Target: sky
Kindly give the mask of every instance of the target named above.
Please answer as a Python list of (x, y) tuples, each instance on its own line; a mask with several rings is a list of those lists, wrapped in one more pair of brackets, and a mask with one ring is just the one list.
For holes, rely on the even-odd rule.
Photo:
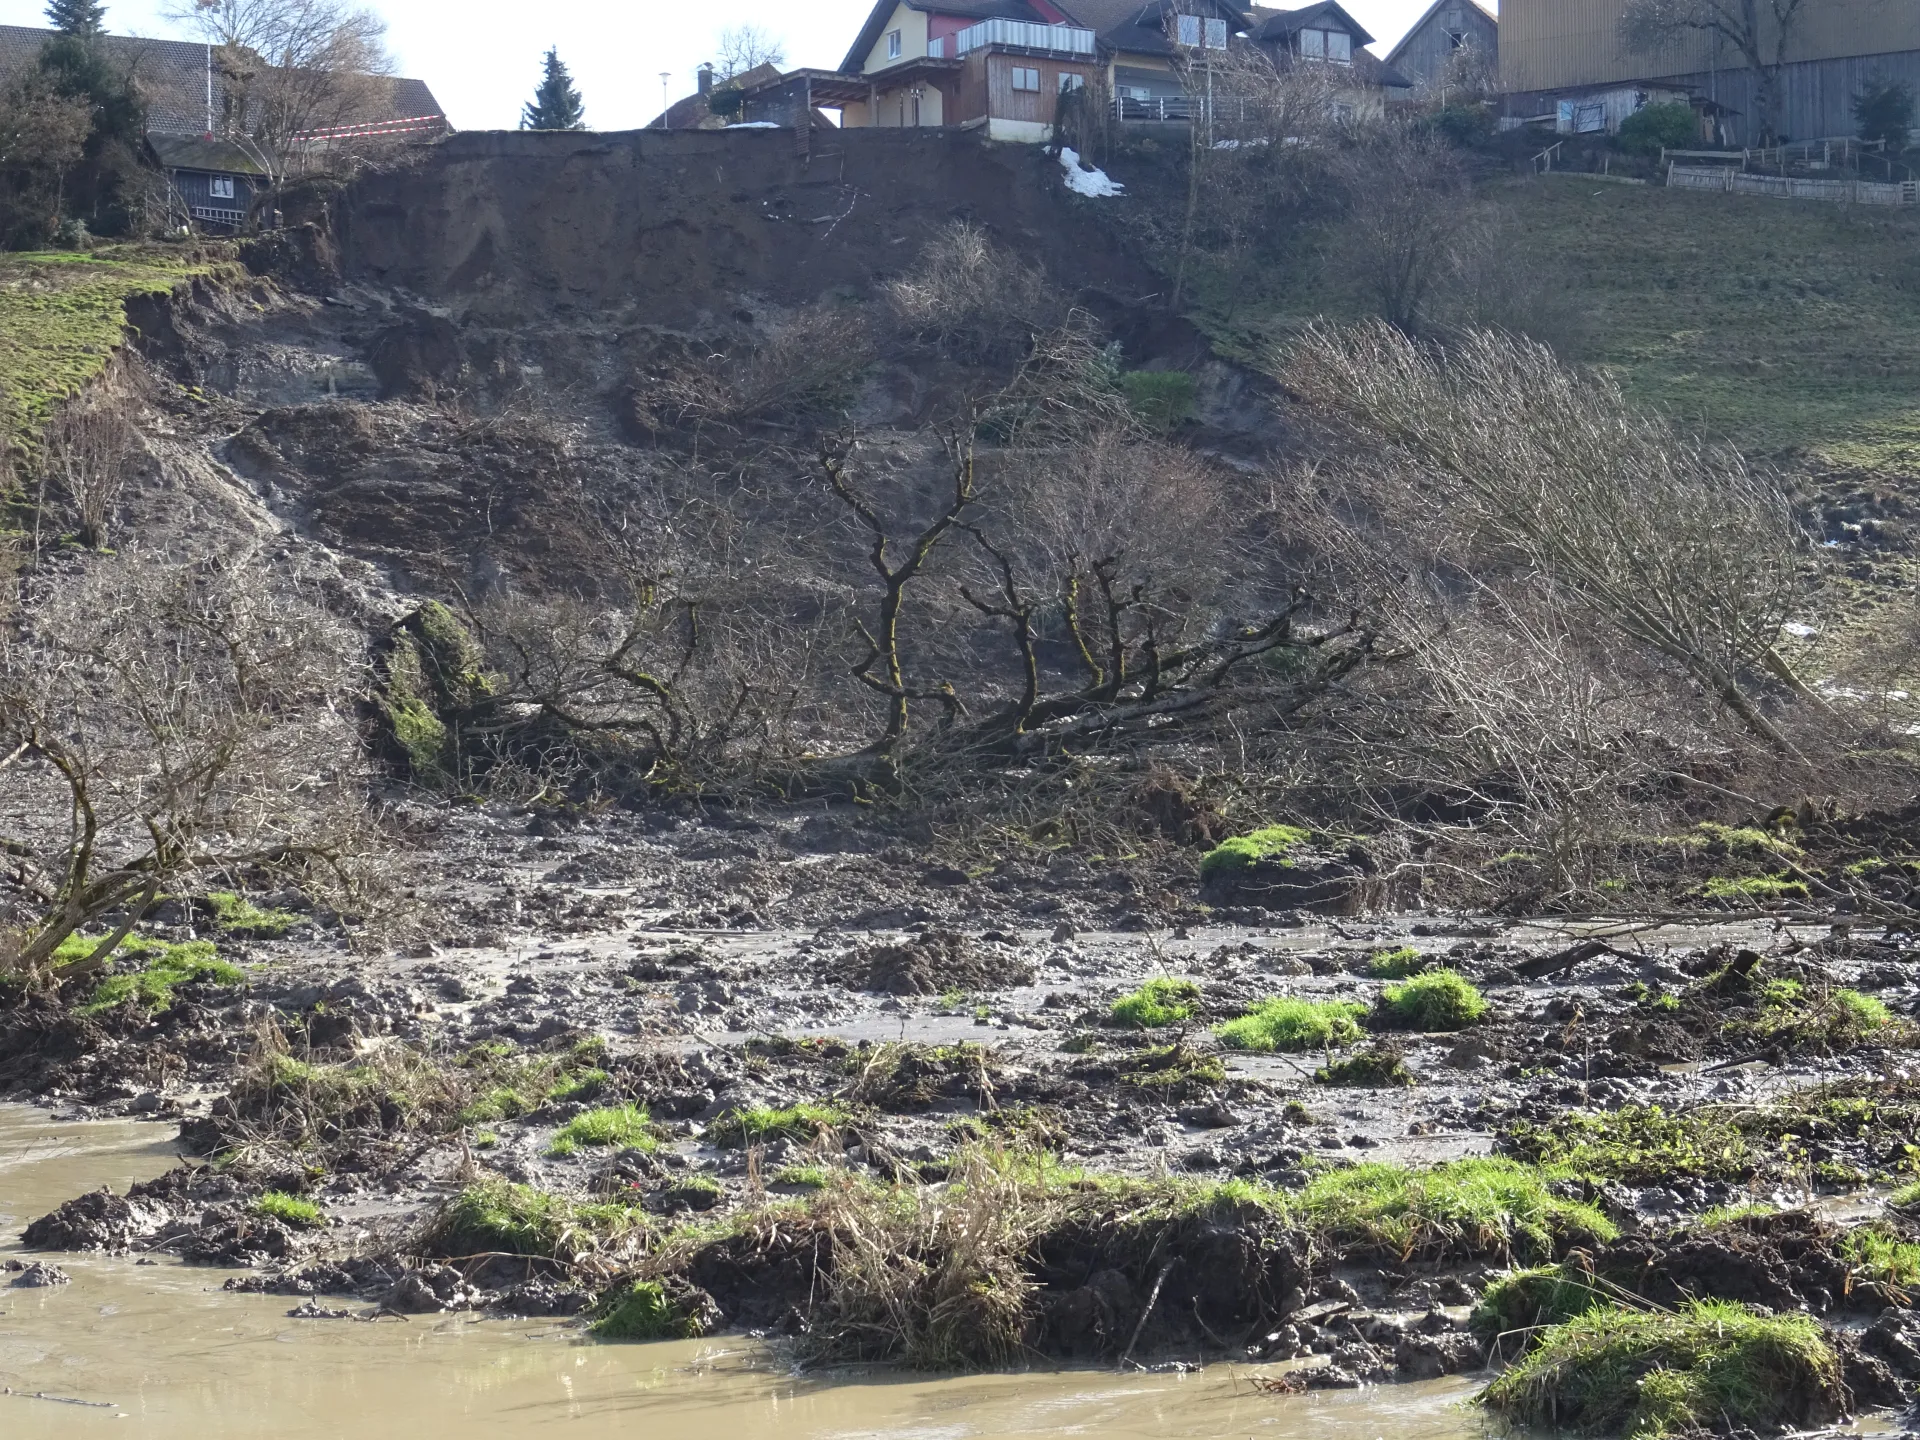
[[(691, 92), (698, 64), (715, 56), (720, 31), (743, 23), (759, 26), (782, 41), (788, 66), (838, 67), (874, 0), (573, 0), (370, 0), (367, 7), (384, 17), (400, 73), (425, 80), (457, 129), (511, 128), (539, 81), (544, 51), (556, 46), (583, 96), (588, 126), (604, 130), (640, 127), (662, 111), (662, 71), (673, 99)], [(1349, 13), (1377, 38), (1374, 52), (1384, 56), (1431, 0), (1343, 0)], [(170, 0), (107, 0), (107, 28), (123, 35), (190, 38), (183, 28), (164, 19)], [(0, 24), (44, 25), (44, 0), (0, 0)]]

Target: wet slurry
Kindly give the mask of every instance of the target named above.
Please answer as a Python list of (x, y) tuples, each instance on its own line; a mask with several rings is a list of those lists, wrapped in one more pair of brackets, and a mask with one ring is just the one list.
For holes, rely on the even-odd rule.
[[(941, 1378), (880, 1370), (797, 1377), (781, 1348), (740, 1338), (648, 1344), (595, 1343), (564, 1322), (483, 1320), (446, 1314), (346, 1323), (289, 1319), (287, 1298), (221, 1292), (225, 1271), (160, 1257), (59, 1255), (66, 1285), (0, 1288), (0, 1429), (11, 1440), (134, 1434), (154, 1440), (422, 1436), (631, 1436), (640, 1424), (653, 1436), (775, 1440), (894, 1436), (949, 1440), (1069, 1433), (1136, 1437), (1289, 1436), (1310, 1432), (1327, 1440), (1445, 1440), (1479, 1431), (1479, 1417), (1458, 1403), (1472, 1388), (1464, 1379), (1298, 1396), (1260, 1394), (1239, 1367), (1132, 1374), (1076, 1369)], [(61, 1122), (27, 1106), (0, 1106), (0, 1228), (13, 1237), (23, 1221), (86, 1189), (152, 1177), (173, 1163), (170, 1127), (129, 1121)], [(0, 1248), (0, 1264), (21, 1254), (12, 1243)]]

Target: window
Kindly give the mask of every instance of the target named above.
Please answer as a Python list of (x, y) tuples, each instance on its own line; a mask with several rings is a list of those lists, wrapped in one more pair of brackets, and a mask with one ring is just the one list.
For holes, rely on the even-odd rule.
[(1447, 31), (1450, 49), (1456, 50), (1464, 47), (1468, 38), (1463, 31)]
[(1037, 93), (1040, 89), (1040, 71), (1036, 68), (1014, 67), (1012, 71), (1012, 89), (1017, 92), (1023, 91)]
[(1307, 58), (1322, 59), (1344, 64), (1351, 64), (1351, 37), (1347, 32), (1312, 29), (1303, 29), (1300, 33), (1300, 53)]
[(235, 179), (230, 176), (211, 176), (209, 182), (209, 193), (211, 198), (224, 199), (233, 199), (235, 195)]
[(1061, 72), (1058, 77), (1059, 87), (1059, 93), (1065, 94), (1078, 92), (1084, 90), (1086, 77), (1082, 74), (1074, 72)]
[(886, 39), (888, 59), (896, 59), (902, 57), (903, 47), (903, 33), (900, 29), (888, 33)]
[(1224, 50), (1228, 49), (1228, 29), (1226, 21), (1222, 19), (1207, 19), (1205, 23), (1205, 44), (1207, 49)]
[(1194, 15), (1181, 14), (1177, 16), (1177, 42), (1181, 45), (1198, 48), (1201, 43), (1201, 17)]

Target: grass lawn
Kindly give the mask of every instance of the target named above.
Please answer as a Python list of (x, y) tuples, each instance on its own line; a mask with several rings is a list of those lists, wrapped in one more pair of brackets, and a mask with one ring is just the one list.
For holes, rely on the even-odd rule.
[(203, 249), (160, 245), (105, 246), (93, 252), (0, 253), (0, 444), (29, 441), (58, 401), (77, 390), (101, 370), (122, 341), (126, 325), (125, 303), (135, 296), (166, 293), (192, 277), (210, 272), (225, 262), (209, 258)]
[[(1920, 476), (1920, 212), (1598, 183), (1579, 175), (1491, 181), (1481, 193), (1511, 214), (1505, 242), (1524, 247), (1566, 286), (1586, 329), (1579, 359), (1613, 368), (1634, 397), (1764, 455), (1799, 448), (1828, 463), (1887, 476)], [(1246, 354), (1316, 315), (1363, 314), (1365, 303), (1333, 257), (1251, 294), (1246, 284), (1199, 288), (1197, 320), (1231, 353)]]

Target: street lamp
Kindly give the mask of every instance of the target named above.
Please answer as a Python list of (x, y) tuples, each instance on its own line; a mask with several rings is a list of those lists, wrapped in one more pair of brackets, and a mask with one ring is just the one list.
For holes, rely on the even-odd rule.
[(663, 102), (662, 129), (669, 129), (670, 93), (669, 88), (672, 72), (659, 72), (659, 77), (662, 83)]

